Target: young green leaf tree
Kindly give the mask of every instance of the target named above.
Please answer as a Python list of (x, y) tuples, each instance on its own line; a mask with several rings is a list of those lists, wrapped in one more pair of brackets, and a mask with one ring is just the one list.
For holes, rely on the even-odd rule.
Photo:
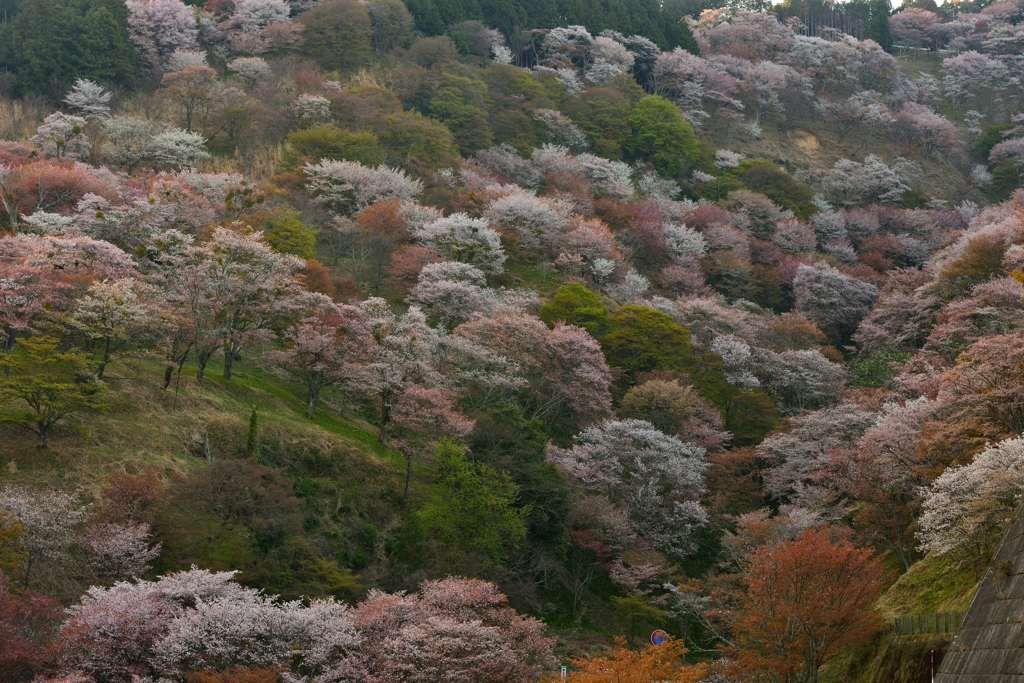
[(93, 283), (86, 294), (77, 300), (69, 321), (71, 327), (98, 343), (101, 355), (96, 371), (97, 378), (102, 379), (106, 367), (120, 349), (137, 342), (155, 323), (155, 313), (146, 298), (145, 286), (140, 286), (136, 280), (129, 278)]
[(576, 325), (584, 328), (593, 333), (599, 330), (608, 312), (607, 306), (602, 303), (595, 293), (578, 283), (570, 283), (560, 288), (554, 295), (551, 301), (542, 306), (539, 312), (539, 317), (546, 323), (553, 326), (555, 322), (561, 320), (570, 325)]
[(23, 424), (37, 435), (39, 448), (47, 448), (50, 432), (58, 423), (79, 412), (98, 409), (104, 406), (101, 399), (105, 386), (93, 378), (89, 371), (90, 363), (85, 355), (76, 349), (62, 352), (58, 349), (58, 339), (50, 337), (17, 338), (13, 351), (0, 355), (0, 366), (8, 368), (8, 374), (0, 377), (0, 398), (13, 403), (14, 409), (0, 413), (0, 421)]
[(526, 534), (526, 520), (530, 511), (529, 507), (514, 507), (519, 495), (519, 487), (510, 480), (507, 473), (497, 471), (485, 464), (475, 464), (466, 457), (464, 445), (453, 439), (443, 438), (438, 440), (434, 453), (437, 475), (431, 498), (416, 514), (417, 521), (425, 534), (442, 542), (449, 548), (467, 549), (478, 553), (496, 564), (501, 564), (508, 559), (509, 552), (520, 544)]
[(626, 141), (625, 150), (632, 159), (645, 159), (651, 161), (659, 173), (667, 177), (674, 177), (680, 174), (688, 164), (697, 158), (697, 144), (690, 124), (685, 120), (679, 107), (670, 101), (656, 95), (650, 95), (641, 99), (633, 109), (628, 118), (630, 133)]

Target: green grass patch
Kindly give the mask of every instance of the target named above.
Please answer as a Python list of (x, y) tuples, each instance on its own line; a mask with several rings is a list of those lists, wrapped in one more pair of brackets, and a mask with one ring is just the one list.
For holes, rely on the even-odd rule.
[(954, 557), (931, 554), (915, 564), (890, 587), (877, 603), (884, 618), (891, 619), (900, 616), (950, 611), (962, 611), (966, 609), (977, 588), (978, 580), (969, 566), (960, 566)]

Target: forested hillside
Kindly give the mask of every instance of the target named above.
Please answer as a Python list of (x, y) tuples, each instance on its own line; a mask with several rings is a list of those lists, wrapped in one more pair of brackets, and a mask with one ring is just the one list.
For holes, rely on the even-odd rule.
[(579, 683), (909, 681), (924, 673), (921, 651), (944, 643), (895, 637), (891, 618), (965, 609), (1024, 490), (1024, 2), (1013, 0), (890, 8), (886, 0), (710, 7), (695, 0), (570, 2), (408, 0), (4, 0), (0, 39), (0, 680), (60, 683), (538, 683), (562, 678)]

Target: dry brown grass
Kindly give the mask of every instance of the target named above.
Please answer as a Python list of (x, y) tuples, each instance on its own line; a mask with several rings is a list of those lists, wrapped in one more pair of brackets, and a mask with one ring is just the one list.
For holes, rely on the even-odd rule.
[(0, 99), (0, 139), (17, 141), (26, 140), (34, 133), (45, 117), (52, 112), (52, 108), (44, 98), (38, 97), (29, 97), (16, 100), (4, 98)]
[(262, 145), (255, 148), (245, 155), (237, 154), (233, 157), (215, 156), (198, 164), (198, 169), (203, 172), (230, 172), (239, 173), (257, 181), (262, 181), (277, 173), (281, 152), (280, 146), (275, 145)]

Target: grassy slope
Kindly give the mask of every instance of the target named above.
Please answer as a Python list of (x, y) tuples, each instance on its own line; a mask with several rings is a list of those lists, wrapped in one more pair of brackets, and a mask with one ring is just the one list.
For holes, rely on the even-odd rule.
[(951, 557), (931, 554), (915, 564), (890, 587), (879, 601), (878, 605), (883, 617), (889, 620), (899, 616), (949, 611), (962, 611), (966, 609), (978, 585), (978, 579), (970, 567), (958, 565)]
[[(186, 367), (176, 400), (174, 383), (167, 392), (161, 391), (162, 368), (149, 360), (130, 360), (113, 364), (107, 371), (108, 394), (106, 411), (80, 415), (74, 424), (58, 427), (47, 450), (38, 449), (31, 434), (20, 426), (0, 424), (0, 437), (4, 445), (0, 461), (0, 485), (15, 483), (81, 488), (87, 498), (97, 494), (102, 478), (114, 472), (136, 473), (156, 469), (164, 479), (203, 466), (203, 458), (188, 435), (204, 428), (209, 434), (214, 458), (235, 455), (240, 451), (252, 405), (259, 404), (260, 437), (270, 440), (275, 451), (320, 452), (344, 462), (345, 480), (336, 482), (340, 487), (359, 488), (367, 477), (397, 492), (405, 466), (401, 454), (378, 444), (375, 429), (356, 417), (341, 414), (337, 405), (329, 412), (320, 409), (312, 421), (305, 419), (299, 388), (259, 370), (246, 369), (229, 382), (222, 379), (217, 365), (208, 368), (204, 388), (194, 380), (194, 370)], [(416, 492), (423, 488), (424, 470), (417, 467)]]
[(403, 496), (405, 460), (399, 451), (379, 445), (375, 428), (346, 410), (341, 396), (328, 396), (312, 421), (305, 418), (302, 388), (271, 373), (246, 367), (229, 382), (222, 379), (219, 363), (208, 366), (204, 388), (195, 383), (194, 368), (186, 367), (175, 405), (174, 382), (166, 393), (161, 390), (163, 369), (156, 361), (135, 359), (113, 363), (107, 370), (107, 410), (80, 415), (74, 424), (58, 427), (47, 450), (37, 449), (32, 433), (20, 426), (0, 424), (0, 488), (10, 483), (81, 490), (83, 501), (97, 502), (103, 478), (112, 473), (138, 473), (154, 469), (164, 482), (206, 466), (200, 448), (188, 436), (206, 430), (214, 459), (242, 457), (251, 406), (258, 404), (260, 461), (292, 480), (295, 494), (305, 501), (303, 515), (304, 535), (330, 557), (353, 569), (362, 585), (390, 590), (413, 587), (425, 576), (395, 573), (394, 560), (386, 545), (393, 543), (408, 509), (416, 509), (428, 495), (432, 477), (427, 464), (416, 462), (408, 496)]

